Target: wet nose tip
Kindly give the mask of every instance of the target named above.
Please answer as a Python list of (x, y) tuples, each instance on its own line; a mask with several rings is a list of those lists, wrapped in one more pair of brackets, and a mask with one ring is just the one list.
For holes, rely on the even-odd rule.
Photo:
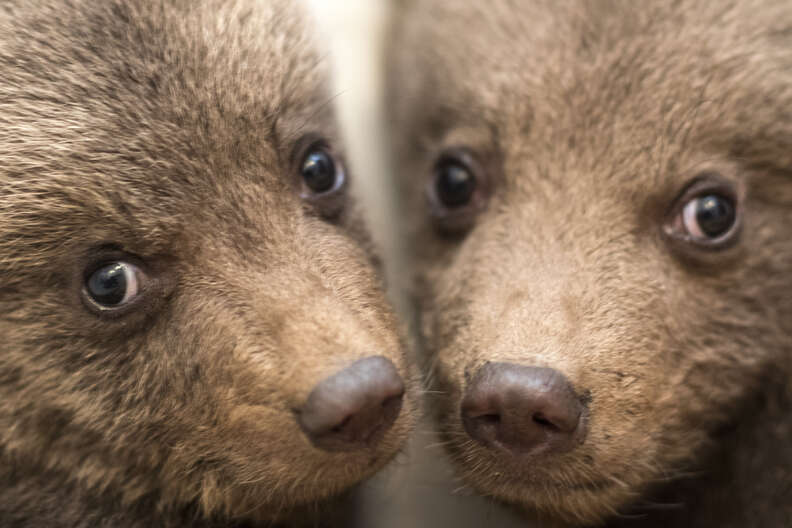
[(310, 393), (304, 406), (300, 409), (298, 421), (302, 429), (314, 446), (329, 451), (352, 451), (376, 445), (395, 421), (400, 412), (405, 389), (402, 378), (391, 361), (381, 356), (372, 356), (357, 361), (339, 372), (320, 382)]
[(507, 363), (487, 363), (473, 377), (464, 395), (461, 406), (461, 415), (464, 427), (470, 436), (481, 443), (491, 447), (504, 447), (511, 451), (531, 454), (568, 452), (585, 440), (586, 426), (583, 416), (584, 407), (571, 385), (562, 373), (554, 369), (519, 365)]

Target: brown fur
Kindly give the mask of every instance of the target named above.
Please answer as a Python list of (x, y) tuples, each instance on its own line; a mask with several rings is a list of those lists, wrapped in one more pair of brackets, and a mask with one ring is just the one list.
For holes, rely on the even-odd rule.
[[(0, 523), (4, 526), (200, 526), (267, 522), (310, 510), (377, 470), (403, 446), (415, 404), (409, 391), (400, 418), (376, 449), (334, 455), (314, 449), (299, 428), (294, 413), (317, 382), (362, 357), (379, 354), (391, 359), (406, 380), (409, 374), (395, 320), (382, 295), (371, 246), (360, 225), (360, 214), (348, 198), (340, 215), (326, 220), (317, 206), (299, 198), (299, 176), (291, 156), (306, 136), (324, 137), (335, 153), (342, 148), (332, 116), (326, 69), (301, 10), (289, 0), (139, 0), (17, 0), (0, 3), (0, 484)], [(85, 268), (108, 254), (134, 255), (158, 281), (145, 307), (118, 319), (101, 319), (88, 312), (79, 298)]]
[[(434, 405), (442, 435), (463, 479), (482, 493), (543, 516), (574, 522), (645, 526), (786, 526), (792, 524), (792, 396), (792, 237), (792, 4), (782, 0), (737, 2), (513, 1), (404, 1), (395, 24), (389, 84), (395, 154), (399, 166), (415, 268), (430, 383), (439, 394)], [(458, 405), (469, 378), (487, 360), (556, 368), (569, 379), (589, 410), (589, 432), (584, 444), (571, 452), (524, 464), (494, 455), (464, 434)], [(704, 170), (716, 170), (744, 194), (744, 224), (738, 244), (711, 255), (673, 246), (662, 234), (666, 213), (690, 180)], [(434, 229), (425, 193), (444, 147), (470, 148), (491, 187), (490, 197), (467, 233), (448, 238)]]

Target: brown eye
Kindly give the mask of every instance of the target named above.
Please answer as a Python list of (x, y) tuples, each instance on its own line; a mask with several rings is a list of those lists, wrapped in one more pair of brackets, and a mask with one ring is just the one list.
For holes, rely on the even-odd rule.
[(435, 191), (438, 199), (446, 208), (454, 208), (461, 207), (470, 203), (476, 189), (476, 178), (472, 171), (464, 165), (453, 160), (446, 160), (437, 166), (435, 180)]
[(320, 216), (328, 220), (336, 219), (344, 209), (347, 183), (347, 176), (342, 162), (325, 141), (316, 139), (309, 136), (305, 138), (300, 142), (307, 145), (297, 159), (297, 173), (301, 198), (310, 205), (311, 209)]
[(454, 148), (443, 153), (435, 164), (427, 190), (432, 214), (440, 232), (451, 234), (464, 232), (472, 227), (478, 213), (486, 206), (487, 190), (487, 182), (484, 172), (469, 150), (462, 148)]
[(164, 255), (149, 256), (146, 260), (124, 251), (116, 244), (109, 243), (102, 246), (92, 248), (76, 261), (73, 273), (74, 286), (83, 307), (94, 316), (106, 321), (123, 320), (121, 326), (131, 331), (141, 322), (154, 316), (174, 290), (177, 283), (175, 270), (178, 269), (171, 257)]
[(300, 172), (304, 185), (309, 192), (318, 195), (328, 193), (338, 189), (344, 184), (344, 173), (328, 151), (320, 147), (313, 147), (306, 155), (301, 165)]
[(735, 205), (730, 198), (714, 194), (706, 194), (706, 195), (694, 198), (687, 202), (682, 211), (682, 222), (688, 234), (695, 240), (714, 240), (729, 232), (736, 222), (736, 212)]
[(697, 178), (681, 196), (672, 209), (671, 217), (665, 228), (666, 233), (675, 239), (696, 247), (707, 249), (718, 249), (726, 247), (737, 240), (739, 234), (740, 212), (737, 193), (734, 185), (715, 173), (705, 173)]
[(134, 300), (140, 291), (141, 272), (135, 265), (125, 262), (113, 262), (105, 265), (93, 272), (87, 279), (85, 285), (85, 291), (92, 301), (104, 309), (111, 309), (120, 307)]
[(152, 292), (156, 290), (161, 281), (144, 271), (142, 263), (135, 257), (112, 251), (117, 255), (109, 254), (108, 258), (99, 260), (83, 268), (81, 275), (82, 280), (81, 293), (83, 304), (90, 312), (99, 317), (112, 319), (122, 317), (135, 312), (137, 307), (151, 299)]

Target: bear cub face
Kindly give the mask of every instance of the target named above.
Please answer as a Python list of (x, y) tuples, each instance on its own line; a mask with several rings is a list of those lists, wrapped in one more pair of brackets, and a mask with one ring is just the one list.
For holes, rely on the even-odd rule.
[(373, 251), (349, 192), (351, 181), (332, 113), (327, 72), (302, 11), (290, 1), (52, 2), (6, 2), (0, 10), (0, 377), (0, 456), (6, 469), (0, 497), (12, 516), (54, 503), (38, 496), (28, 480), (45, 474), (52, 485), (40, 494), (74, 493), (72, 502), (99, 495), (123, 509), (147, 500), (159, 513), (194, 505), (199, 514), (271, 520), (293, 509), (335, 495), (376, 471), (404, 445), (415, 406), (399, 328), (382, 294)]
[(597, 522), (637, 499), (652, 486), (696, 470), (724, 432), (745, 421), (744, 409), (774, 391), (789, 395), (792, 331), (792, 199), (791, 154), (792, 11), (788, 2), (757, 2), (703, 7), (700, 3), (560, 2), (437, 2), (403, 2), (394, 29), (390, 102), (401, 185), (405, 193), (427, 365), (439, 427), (461, 475), (481, 493), (565, 520)]

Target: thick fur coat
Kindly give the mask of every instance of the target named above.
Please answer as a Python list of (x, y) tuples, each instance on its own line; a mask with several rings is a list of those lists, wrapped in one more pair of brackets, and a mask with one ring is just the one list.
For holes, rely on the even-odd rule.
[[(415, 297), (421, 311), (421, 329), (437, 424), (461, 477), (476, 490), (548, 521), (617, 526), (763, 527), (792, 525), (792, 381), (792, 4), (785, 1), (709, 2), (547, 1), (457, 1), (403, 1), (396, 12), (391, 49), (388, 107), (416, 279)], [(556, 369), (568, 379), (586, 410), (586, 440), (572, 451), (543, 457), (518, 456), (485, 447), (467, 435), (460, 419), (460, 402), (473, 375), (484, 363), (499, 362)], [(683, 207), (696, 197), (696, 185), (709, 185), (730, 196), (736, 211), (735, 229), (718, 242), (699, 241), (684, 229), (690, 221)], [(448, 156), (475, 176), (477, 186), (463, 207), (438, 203), (437, 178)]]
[[(300, 180), (300, 156), (317, 141), (343, 166), (343, 148), (334, 122), (326, 68), (305, 15), (292, 1), (140, 0), (16, 0), (0, 3), (0, 525), (32, 527), (176, 527), (267, 523), (320, 509), (320, 503), (375, 472), (404, 444), (415, 404), (409, 385), (400, 418), (375, 448), (332, 454), (312, 447), (294, 416), (316, 383), (356, 360), (373, 354), (389, 358), (407, 381), (409, 374), (397, 325), (381, 291), (376, 257), (345, 186), (330, 196), (313, 197)], [(140, 293), (129, 309), (103, 313), (85, 299), (86, 278), (103, 262), (130, 261), (139, 272)]]

